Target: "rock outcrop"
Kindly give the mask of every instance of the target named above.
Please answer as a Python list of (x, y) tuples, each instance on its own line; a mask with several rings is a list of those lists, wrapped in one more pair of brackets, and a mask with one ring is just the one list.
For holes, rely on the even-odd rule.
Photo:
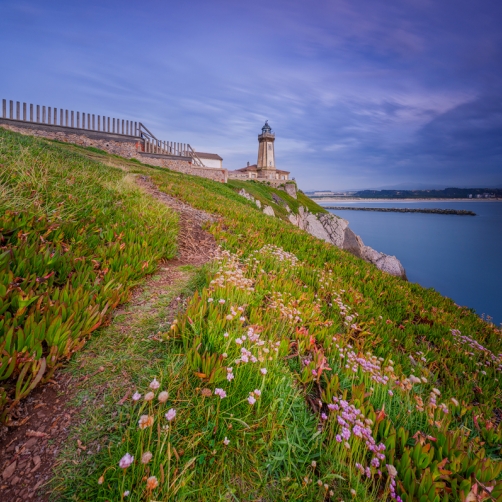
[(364, 244), (361, 238), (352, 231), (349, 227), (348, 221), (338, 217), (330, 213), (313, 214), (304, 208), (300, 206), (298, 215), (290, 214), (289, 219), (291, 223), (306, 231), (312, 235), (350, 252), (356, 256), (374, 264), (379, 269), (392, 275), (406, 279), (406, 275), (405, 270), (399, 260), (395, 257), (379, 252)]
[(275, 213), (272, 207), (270, 206), (265, 206), (263, 210), (263, 213), (270, 216), (275, 216)]
[[(348, 221), (333, 214), (329, 213), (312, 214), (301, 205), (298, 214), (291, 213), (289, 207), (286, 202), (275, 194), (273, 194), (273, 199), (275, 203), (282, 205), (287, 209), (289, 214), (288, 218), (291, 223), (317, 238), (321, 239), (349, 252), (358, 257), (373, 264), (379, 269), (392, 275), (406, 279), (405, 269), (397, 258), (377, 251), (363, 243), (362, 239), (350, 229)], [(261, 203), (245, 190), (241, 189), (238, 194), (255, 203), (261, 210)], [(263, 213), (270, 216), (275, 216), (274, 209), (270, 206), (263, 207)]]

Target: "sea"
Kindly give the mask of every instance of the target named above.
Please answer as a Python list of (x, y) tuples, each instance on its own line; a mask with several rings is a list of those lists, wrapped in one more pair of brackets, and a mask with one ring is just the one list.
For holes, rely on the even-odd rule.
[(496, 325), (502, 325), (502, 201), (486, 202), (420, 201), (351, 202), (345, 201), (323, 202), (322, 206), (352, 206), (363, 207), (463, 209), (475, 212), (477, 216), (468, 216), (416, 213), (403, 213), (338, 210), (329, 211), (349, 221), (350, 228), (361, 237), (365, 244), (381, 252), (396, 256), (405, 268), (408, 279), (427, 288), (433, 288), (443, 295), (451, 298), (456, 304), (473, 308), (479, 316), (490, 316)]

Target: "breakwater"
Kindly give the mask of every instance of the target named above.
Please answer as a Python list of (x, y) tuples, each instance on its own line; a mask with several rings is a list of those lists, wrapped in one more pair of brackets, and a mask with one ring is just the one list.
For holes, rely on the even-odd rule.
[(421, 213), (444, 214), (465, 215), (474, 216), (477, 214), (472, 211), (467, 210), (445, 209), (433, 208), (429, 209), (425, 208), (422, 209), (418, 208), (374, 208), (370, 207), (330, 206), (322, 206), (326, 209), (333, 210), (346, 210), (367, 211), (390, 212), (413, 213)]

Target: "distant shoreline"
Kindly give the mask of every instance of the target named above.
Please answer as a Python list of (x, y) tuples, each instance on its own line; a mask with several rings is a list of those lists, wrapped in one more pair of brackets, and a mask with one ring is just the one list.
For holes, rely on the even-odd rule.
[(411, 198), (405, 199), (397, 199), (391, 198), (387, 199), (349, 198), (341, 197), (337, 198), (331, 197), (322, 198), (318, 197), (309, 197), (314, 201), (318, 203), (349, 202), (365, 202), (378, 203), (401, 202), (502, 202), (502, 199), (498, 198), (485, 199), (465, 198), (464, 199), (458, 198), (453, 199), (447, 198), (433, 198), (425, 199), (427, 198), (415, 199)]

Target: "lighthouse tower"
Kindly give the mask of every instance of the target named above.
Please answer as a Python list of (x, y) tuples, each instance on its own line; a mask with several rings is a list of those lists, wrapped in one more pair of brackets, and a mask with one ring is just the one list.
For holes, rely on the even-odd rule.
[(275, 158), (274, 149), (275, 135), (269, 125), (267, 120), (262, 129), (262, 134), (258, 135), (259, 146), (257, 166), (258, 178), (276, 179), (276, 174)]

